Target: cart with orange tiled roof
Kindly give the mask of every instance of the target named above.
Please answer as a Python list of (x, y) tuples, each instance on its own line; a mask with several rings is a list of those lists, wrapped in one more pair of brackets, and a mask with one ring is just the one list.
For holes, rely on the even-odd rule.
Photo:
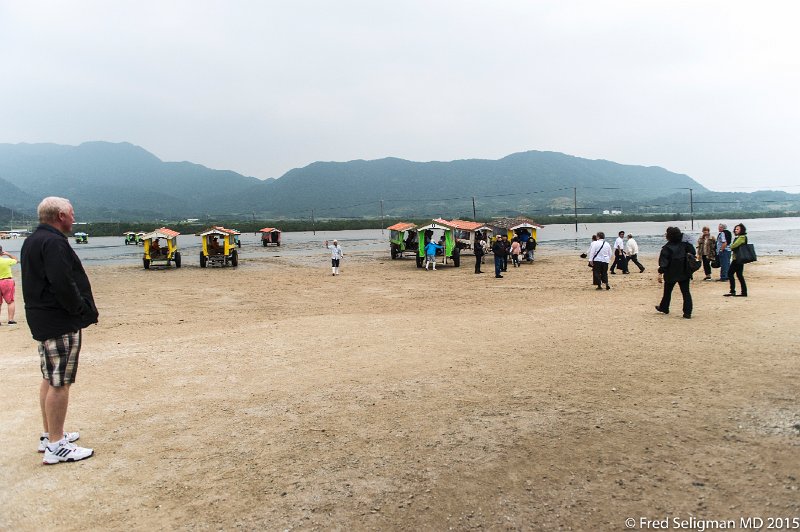
[(277, 228), (265, 227), (259, 231), (261, 234), (262, 247), (266, 247), (269, 245), (274, 245), (280, 248), (281, 242), (281, 230)]
[(483, 239), (487, 239), (492, 233), (492, 228), (482, 222), (476, 222), (456, 219), (447, 221), (455, 230), (454, 234), (457, 246), (461, 250), (469, 249), (474, 251), (475, 245)]
[(238, 252), (236, 249), (236, 237), (239, 233), (237, 231), (219, 226), (214, 226), (198, 234), (201, 238), (202, 248), (200, 254), (200, 264), (201, 268), (205, 268), (209, 265), (227, 266), (229, 264), (234, 267), (238, 267)]
[[(181, 268), (181, 255), (178, 250), (177, 241), (177, 237), (180, 233), (165, 227), (162, 227), (142, 236), (143, 244), (143, 264), (145, 269), (150, 269), (151, 266), (157, 264), (163, 264), (168, 267), (174, 263), (176, 268)], [(160, 244), (163, 239), (164, 245)]]
[(392, 260), (402, 258), (403, 254), (407, 253), (417, 255), (418, 249), (417, 225), (409, 222), (399, 222), (387, 228), (390, 232), (390, 253)]

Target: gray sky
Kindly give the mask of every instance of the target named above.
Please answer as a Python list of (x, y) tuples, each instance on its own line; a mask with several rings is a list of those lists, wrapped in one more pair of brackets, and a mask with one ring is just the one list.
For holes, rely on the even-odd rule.
[(629, 164), (652, 165), (687, 174), (713, 190), (751, 190), (769, 187), (800, 193), (800, 34), (800, 1), (499, 1), (416, 1), (382, 2), (373, 0), (213, 1), (0, 0), (0, 142), (47, 142), (75, 144), (91, 140), (134, 142), (166, 161), (185, 160), (267, 179), (318, 160), (344, 161), (392, 156), (419, 161), (477, 158), (496, 159), (517, 151), (548, 150)]

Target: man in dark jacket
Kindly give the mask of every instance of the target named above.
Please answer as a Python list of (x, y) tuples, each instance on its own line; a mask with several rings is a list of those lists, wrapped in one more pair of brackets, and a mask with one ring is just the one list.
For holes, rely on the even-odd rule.
[(93, 450), (76, 446), (73, 442), (79, 438), (79, 433), (64, 433), (64, 425), (69, 399), (69, 388), (76, 378), (83, 328), (97, 322), (98, 312), (93, 299), (90, 283), (78, 257), (69, 245), (66, 235), (73, 229), (74, 211), (69, 201), (63, 198), (47, 197), (38, 206), (40, 224), (31, 236), (26, 239), (21, 249), (22, 285), (27, 321), (34, 339), (39, 341), (39, 352), (43, 379), (40, 385), (40, 402), (44, 431), (40, 438), (39, 451), (44, 453), (43, 463), (47, 465), (82, 460), (93, 455)]
[(502, 239), (502, 237), (498, 236), (492, 246), (492, 251), (494, 255), (495, 273), (495, 278), (504, 278), (501, 274), (503, 270), (503, 265), (506, 255), (506, 247)]
[(659, 305), (655, 307), (658, 312), (668, 315), (671, 299), (671, 294), (675, 284), (679, 285), (683, 298), (683, 317), (687, 319), (691, 318), (693, 304), (689, 286), (692, 273), (689, 268), (688, 255), (696, 255), (694, 245), (683, 241), (683, 235), (678, 227), (668, 227), (665, 236), (668, 242), (661, 249), (658, 265), (659, 283), (663, 280), (664, 288), (662, 300)]
[(481, 264), (484, 253), (482, 242), (482, 236), (480, 232), (476, 232), (473, 246), (475, 257), (475, 274), (483, 273), (481, 270)]

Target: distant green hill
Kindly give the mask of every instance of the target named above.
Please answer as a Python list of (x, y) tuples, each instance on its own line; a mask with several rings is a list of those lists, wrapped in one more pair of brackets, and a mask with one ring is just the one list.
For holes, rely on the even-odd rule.
[(421, 219), (428, 217), (471, 217), (474, 197), (478, 218), (518, 214), (534, 215), (557, 214), (573, 211), (573, 187), (577, 188), (577, 200), (580, 213), (593, 213), (616, 209), (629, 213), (687, 212), (689, 189), (693, 189), (695, 212), (797, 210), (800, 205), (800, 195), (779, 192), (733, 193), (713, 193), (688, 176), (656, 167), (625, 165), (603, 160), (590, 160), (554, 152), (527, 151), (495, 160), (470, 159), (445, 162), (415, 162), (394, 158), (340, 162), (317, 162), (288, 172), (278, 179), (261, 180), (229, 171), (211, 169), (188, 162), (165, 162), (142, 148), (128, 143), (88, 142), (75, 147), (51, 144), (0, 144), (0, 204), (32, 216), (38, 201), (49, 194), (71, 198), (82, 221), (252, 218), (276, 220), (290, 218), (332, 218), (380, 217), (382, 204), (384, 216)]
[(214, 170), (188, 162), (164, 162), (140, 147), (127, 143), (87, 142), (76, 147), (51, 144), (0, 144), (0, 178), (11, 183), (29, 197), (36, 199), (29, 203), (14, 202), (9, 205), (18, 208), (35, 206), (36, 202), (47, 195), (68, 197), (82, 216), (99, 217), (148, 217), (152, 218), (193, 215), (214, 206), (219, 197), (228, 194), (238, 194), (261, 181), (229, 171)]
[[(552, 203), (573, 205), (573, 185), (580, 189), (580, 204), (604, 202), (617, 206), (619, 202), (636, 202), (669, 194), (680, 188), (693, 188), (699, 192), (707, 190), (688, 176), (673, 173), (661, 168), (623, 165), (607, 161), (593, 161), (559, 153), (531, 151), (511, 155), (499, 160), (461, 160), (449, 162), (414, 162), (393, 158), (368, 161), (361, 160), (346, 162), (317, 162), (303, 168), (291, 170), (279, 179), (253, 186), (246, 194), (249, 202), (228, 201), (226, 208), (235, 212), (237, 205), (247, 205), (247, 209), (265, 213), (269, 217), (308, 215), (313, 207), (317, 216), (374, 216), (380, 212), (379, 200), (384, 199), (384, 213), (410, 216), (471, 214), (474, 195), (482, 213), (513, 213), (549, 209)], [(625, 190), (608, 190), (611, 186)]]

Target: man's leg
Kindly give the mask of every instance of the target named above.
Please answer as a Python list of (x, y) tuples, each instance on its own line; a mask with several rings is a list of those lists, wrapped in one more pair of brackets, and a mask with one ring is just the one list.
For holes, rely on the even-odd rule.
[(502, 263), (502, 259), (499, 255), (495, 255), (494, 259), (495, 263), (495, 277), (501, 277)]
[(60, 440), (63, 436), (64, 432), (64, 426), (69, 400), (69, 391), (70, 385), (66, 385), (58, 387), (52, 386), (47, 383), (48, 387), (45, 400), (45, 416), (47, 425), (45, 432), (50, 433), (53, 438), (53, 442)]
[(49, 433), (48, 427), (47, 416), (45, 404), (49, 388), (49, 383), (46, 379), (42, 379), (40, 386), (39, 396), (40, 400), (40, 408), (42, 417), (43, 427), (43, 433)]
[(729, 276), (730, 258), (730, 253), (729, 249), (724, 251), (720, 252), (719, 256), (720, 264), (720, 280), (727, 280)]
[(8, 321), (10, 322), (14, 321), (15, 311), (15, 302), (13, 301), (9, 303), (8, 304)]

